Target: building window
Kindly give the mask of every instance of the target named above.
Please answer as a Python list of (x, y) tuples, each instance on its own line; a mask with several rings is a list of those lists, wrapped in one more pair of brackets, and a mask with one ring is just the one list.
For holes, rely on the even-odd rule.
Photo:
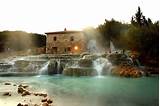
[(54, 37), (54, 41), (58, 40), (57, 39), (57, 37)]
[(70, 51), (71, 51), (71, 47), (68, 47), (67, 50)]
[(67, 49), (65, 47), (64, 50), (65, 54), (67, 51)]
[(72, 36), (71, 35), (70, 41), (74, 41), (74, 37)]

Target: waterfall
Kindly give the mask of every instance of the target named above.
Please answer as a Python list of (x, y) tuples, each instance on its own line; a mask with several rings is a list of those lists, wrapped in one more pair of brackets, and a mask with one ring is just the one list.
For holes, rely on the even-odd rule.
[(60, 74), (61, 63), (59, 58), (57, 61), (57, 74)]
[(93, 62), (94, 69), (96, 69), (98, 76), (102, 76), (102, 73), (105, 68), (105, 71), (107, 71), (107, 74), (110, 73), (112, 66), (112, 64), (105, 58), (99, 58), (94, 61)]
[(115, 46), (114, 46), (112, 41), (110, 41), (110, 47), (111, 53), (115, 52), (116, 51)]
[(43, 74), (47, 73), (45, 72), (48, 71), (48, 66), (50, 62), (51, 61), (48, 61), (40, 68), (39, 73), (40, 75)]
[(2, 60), (2, 63), (0, 63), (0, 72), (15, 72), (17, 68), (15, 66), (15, 62), (20, 60), (24, 60), (24, 57), (19, 56), (21, 57), (19, 57), (18, 55), (17, 57), (7, 58)]

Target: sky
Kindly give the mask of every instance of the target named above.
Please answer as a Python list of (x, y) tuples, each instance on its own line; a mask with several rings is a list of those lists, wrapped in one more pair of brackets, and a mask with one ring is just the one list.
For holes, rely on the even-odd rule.
[(28, 32), (39, 33), (43, 34), (46, 32), (62, 31), (65, 27), (68, 30), (81, 30), (87, 27), (96, 27), (100, 24), (104, 23), (105, 18), (106, 19), (111, 20), (109, 19), (113, 18), (116, 20), (121, 21), (126, 23), (130, 22), (131, 17), (136, 13), (138, 6), (140, 6), (142, 11), (145, 16), (150, 18), (154, 21), (160, 20), (159, 19), (158, 13), (157, 15), (159, 4), (158, 0), (0, 0), (0, 31), (7, 30), (20, 30)]

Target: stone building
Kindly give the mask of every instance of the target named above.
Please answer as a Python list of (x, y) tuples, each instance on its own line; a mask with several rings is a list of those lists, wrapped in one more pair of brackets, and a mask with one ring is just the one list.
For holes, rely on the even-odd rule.
[(47, 34), (46, 50), (46, 53), (51, 54), (78, 54), (83, 52), (86, 51), (86, 39), (83, 32), (81, 31), (68, 31), (65, 29), (64, 31), (54, 32), (48, 32), (44, 34)]

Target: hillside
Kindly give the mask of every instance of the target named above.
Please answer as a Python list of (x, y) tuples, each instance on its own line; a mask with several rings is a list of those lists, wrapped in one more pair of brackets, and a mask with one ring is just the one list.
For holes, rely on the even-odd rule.
[(30, 49), (38, 47), (45, 47), (46, 45), (46, 36), (41, 34), (33, 33), (29, 33), (21, 31), (3, 31), (1, 32), (0, 33), (0, 52), (11, 51), (19, 51), (23, 50)]

